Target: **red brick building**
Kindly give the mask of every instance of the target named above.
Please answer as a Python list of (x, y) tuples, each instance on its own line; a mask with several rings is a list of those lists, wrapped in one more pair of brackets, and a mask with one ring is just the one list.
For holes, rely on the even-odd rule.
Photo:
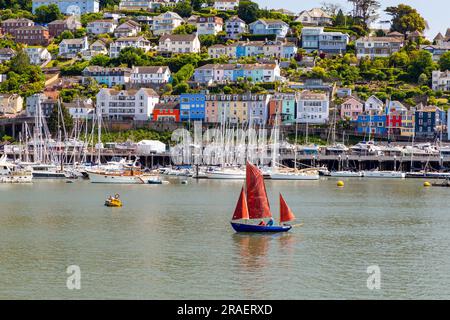
[(64, 20), (56, 20), (49, 23), (48, 26), (49, 33), (51, 37), (55, 37), (59, 36), (62, 32), (66, 31), (70, 31), (72, 32), (82, 27), (82, 23), (77, 20), (76, 20), (74, 16), (71, 16)]
[(47, 28), (40, 26), (32, 26), (30, 27), (22, 27), (17, 29), (15, 33), (15, 38), (16, 42), (25, 44), (30, 45), (41, 45), (46, 46), (49, 44), (50, 38), (49, 32)]
[(168, 122), (179, 122), (180, 120), (180, 103), (178, 102), (162, 102), (164, 103), (160, 103), (156, 104), (153, 110), (153, 121)]

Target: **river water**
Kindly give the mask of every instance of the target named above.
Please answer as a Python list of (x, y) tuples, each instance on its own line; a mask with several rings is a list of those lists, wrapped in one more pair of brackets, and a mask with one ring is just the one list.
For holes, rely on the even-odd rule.
[[(37, 181), (30, 185), (0, 185), (0, 298), (34, 299), (94, 299), (98, 298), (141, 299), (394, 299), (450, 298), (450, 211), (448, 204), (450, 188), (423, 188), (423, 180), (380, 180), (348, 179), (344, 188), (336, 188), (336, 178), (317, 181), (266, 181), (273, 213), (278, 216), (278, 192), (282, 192), (289, 205), (303, 225), (286, 234), (268, 235), (236, 235), (229, 224), (242, 184), (238, 181), (190, 180), (186, 186), (176, 179), (169, 185), (97, 185), (82, 180), (69, 185), (63, 181)], [(69, 290), (66, 286), (68, 265), (78, 265), (81, 271), (81, 290)], [(369, 290), (367, 286), (367, 267), (375, 265), (380, 269), (381, 289)], [(122, 208), (103, 207), (105, 196), (119, 192), (124, 203)]]

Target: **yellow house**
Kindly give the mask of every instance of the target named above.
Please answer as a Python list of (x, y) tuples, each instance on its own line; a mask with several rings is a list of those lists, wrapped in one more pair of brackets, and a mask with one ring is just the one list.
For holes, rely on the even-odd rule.
[(413, 110), (408, 110), (401, 113), (401, 126), (400, 135), (403, 136), (411, 137), (414, 135), (415, 121), (415, 111)]
[(20, 95), (16, 94), (0, 94), (0, 115), (14, 115), (22, 111), (23, 109), (23, 99)]

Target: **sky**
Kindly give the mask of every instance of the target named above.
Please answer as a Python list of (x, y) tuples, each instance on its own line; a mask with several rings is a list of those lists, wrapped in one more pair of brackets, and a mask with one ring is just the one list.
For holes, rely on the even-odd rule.
[[(417, 9), (419, 13), (423, 16), (428, 23), (429, 29), (425, 31), (425, 35), (430, 38), (433, 39), (438, 32), (445, 34), (445, 32), (450, 26), (450, 0), (406, 0), (402, 1), (394, 0), (380, 0), (381, 5), (380, 12), (381, 20), (388, 20), (387, 16), (382, 12), (386, 7), (401, 4), (399, 3), (407, 4)], [(262, 8), (277, 9), (284, 8), (297, 13), (303, 10), (307, 10), (316, 7), (321, 7), (321, 2), (336, 3), (341, 4), (345, 11), (348, 11), (352, 8), (350, 3), (345, 0), (282, 0), (278, 1), (268, 0), (254, 0)], [(384, 29), (388, 27), (388, 25), (384, 25)], [(376, 23), (373, 27), (377, 27)]]

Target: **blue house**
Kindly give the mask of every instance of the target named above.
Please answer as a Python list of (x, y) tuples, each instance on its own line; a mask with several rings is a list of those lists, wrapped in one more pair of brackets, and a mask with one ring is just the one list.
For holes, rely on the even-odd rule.
[(180, 94), (180, 121), (196, 121), (200, 120), (204, 121), (205, 117), (205, 94)]
[(356, 119), (357, 132), (361, 134), (371, 134), (382, 135), (387, 134), (386, 121), (386, 114), (369, 115), (367, 114), (363, 114), (358, 116), (357, 121)]
[(416, 110), (415, 115), (415, 133), (417, 137), (432, 138), (436, 136), (438, 130), (441, 125), (441, 118), (442, 110), (437, 107), (431, 106), (426, 107), (421, 108), (423, 109)]

